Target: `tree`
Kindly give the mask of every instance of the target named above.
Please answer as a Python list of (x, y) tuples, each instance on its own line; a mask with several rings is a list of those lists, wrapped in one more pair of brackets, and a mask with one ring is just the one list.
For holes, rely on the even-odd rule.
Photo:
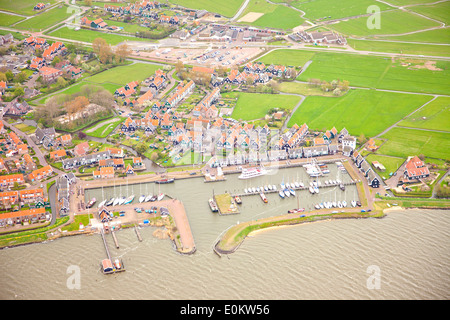
[(119, 61), (123, 61), (129, 54), (130, 56), (131, 51), (128, 46), (127, 44), (123, 44), (119, 46), (118, 46), (115, 52), (117, 57), (119, 58)]
[(54, 67), (57, 63), (61, 62), (61, 60), (58, 55), (57, 57), (55, 57), (51, 63), (52, 66)]
[(24, 89), (20, 87), (17, 87), (14, 91), (14, 96), (16, 97), (25, 95), (24, 94)]
[(341, 90), (339, 88), (335, 88), (333, 91), (333, 95), (338, 96), (342, 95), (341, 94)]
[(81, 140), (86, 138), (87, 136), (87, 134), (81, 131), (79, 131), (78, 134), (78, 138), (81, 139)]
[(0, 81), (5, 81), (6, 83), (7, 79), (7, 78), (5, 74), (6, 73), (0, 72)]
[(23, 71), (22, 71), (16, 75), (14, 79), (15, 81), (16, 82), (21, 83), (25, 82), (27, 78), (27, 74)]
[(358, 143), (359, 141), (360, 145), (363, 145), (367, 140), (364, 134), (362, 132), (361, 134), (358, 138)]
[(58, 77), (57, 80), (57, 85), (59, 88), (63, 88), (67, 85), (67, 81), (62, 77)]
[(86, 97), (82, 96), (78, 96), (73, 100), (66, 103), (65, 107), (70, 119), (72, 120), (72, 116), (76, 113), (82, 111), (82, 110), (85, 106), (89, 104), (89, 100)]
[(58, 110), (59, 105), (57, 96), (52, 96), (47, 100), (45, 104), (45, 108), (48, 113), (48, 116), (53, 119)]
[(8, 82), (12, 82), (14, 78), (14, 75), (12, 71), (11, 70), (7, 70), (5, 74), (6, 77)]

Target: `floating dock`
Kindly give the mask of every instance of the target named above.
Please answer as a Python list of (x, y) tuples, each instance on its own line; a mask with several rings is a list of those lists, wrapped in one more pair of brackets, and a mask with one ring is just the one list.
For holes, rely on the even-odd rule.
[(126, 271), (125, 270), (125, 268), (121, 259), (115, 259), (113, 265), (113, 260), (112, 260), (108, 245), (107, 244), (105, 235), (103, 229), (101, 229), (101, 234), (107, 256), (107, 259), (103, 259), (100, 264), (102, 272), (105, 274), (109, 274)]

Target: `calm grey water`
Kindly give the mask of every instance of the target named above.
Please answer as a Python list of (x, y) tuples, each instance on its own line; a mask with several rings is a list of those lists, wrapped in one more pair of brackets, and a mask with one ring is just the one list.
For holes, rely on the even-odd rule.
[[(450, 299), (450, 215), (444, 210), (411, 210), (391, 212), (384, 219), (369, 219), (326, 221), (263, 231), (250, 236), (234, 254), (220, 258), (212, 252), (212, 247), (222, 232), (235, 223), (283, 213), (297, 205), (297, 198), (281, 199), (277, 194), (269, 195), (269, 204), (264, 204), (258, 196), (243, 197), (242, 213), (234, 216), (218, 216), (210, 212), (207, 201), (213, 192), (237, 191), (253, 184), (278, 183), (282, 180), (298, 178), (304, 182), (309, 182), (303, 169), (285, 169), (274, 175), (256, 178), (249, 181), (238, 180), (236, 176), (229, 176), (226, 182), (204, 183), (201, 178), (177, 181), (173, 184), (161, 186), (161, 191), (181, 199), (185, 205), (198, 251), (190, 256), (179, 255), (173, 250), (171, 242), (153, 237), (154, 227), (141, 228), (143, 242), (139, 242), (133, 230), (121, 230), (117, 234), (121, 249), (114, 248), (111, 236), (107, 237), (112, 255), (123, 258), (127, 271), (119, 274), (105, 276), (100, 272), (99, 263), (106, 256), (100, 235), (69, 237), (42, 244), (38, 244), (0, 250), (0, 299), (263, 299)], [(353, 199), (355, 192), (354, 187), (348, 187), (345, 193), (338, 189), (322, 190), (319, 195), (311, 196), (306, 192), (299, 193), (300, 206), (307, 206), (327, 197)], [(73, 265), (79, 267), (81, 289), (68, 289), (68, 268)], [(372, 275), (366, 271), (370, 265), (380, 269), (380, 288), (371, 290), (367, 286), (367, 279)], [(135, 194), (158, 192), (157, 185), (133, 185)], [(103, 190), (94, 190), (90, 196), (101, 196)], [(337, 176), (337, 168), (332, 168), (331, 179)], [(349, 178), (341, 175), (341, 180)]]

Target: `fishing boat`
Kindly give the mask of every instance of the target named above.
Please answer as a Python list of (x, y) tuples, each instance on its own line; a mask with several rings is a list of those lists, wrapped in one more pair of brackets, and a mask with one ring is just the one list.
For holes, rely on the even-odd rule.
[(211, 197), (208, 201), (210, 207), (212, 212), (217, 212), (218, 210), (217, 204), (215, 202)]
[(260, 196), (264, 203), (267, 203), (268, 201), (264, 193), (262, 193), (261, 191)]
[(263, 168), (243, 168), (241, 174), (238, 178), (241, 179), (249, 179), (255, 177), (261, 176), (267, 174), (267, 171)]
[(306, 210), (303, 208), (296, 208), (298, 209), (294, 209), (288, 210), (288, 213), (298, 213), (303, 212)]
[(107, 200), (103, 200), (103, 201), (99, 203), (98, 208), (100, 208), (104, 206), (106, 204)]
[(296, 193), (294, 189), (292, 188), (290, 188), (289, 191), (294, 197)]
[(235, 202), (238, 204), (242, 204), (242, 201), (240, 197), (239, 196), (235, 196)]
[(285, 198), (285, 195), (283, 191), (281, 190), (279, 191), (279, 195), (281, 198)]
[(126, 199), (124, 203), (125, 204), (129, 204), (134, 200), (135, 196), (133, 195), (132, 195), (127, 198)]
[(90, 208), (96, 203), (96, 199), (95, 197), (93, 198), (86, 204), (86, 208)]
[(161, 179), (154, 182), (158, 184), (163, 184), (172, 183), (174, 182), (174, 178), (163, 178), (165, 179)]
[(145, 201), (146, 197), (146, 195), (141, 195), (139, 198), (139, 203), (141, 203)]
[(151, 201), (152, 196), (150, 193), (147, 197), (146, 195), (145, 202), (147, 202)]
[(160, 201), (164, 198), (165, 195), (162, 193), (158, 195), (157, 200)]

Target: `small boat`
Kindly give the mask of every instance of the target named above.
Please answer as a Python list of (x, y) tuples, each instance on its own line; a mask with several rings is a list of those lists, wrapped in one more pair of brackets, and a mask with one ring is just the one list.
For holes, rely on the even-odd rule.
[(208, 201), (210, 207), (212, 212), (217, 212), (218, 210), (217, 204), (215, 202), (211, 197)]
[(345, 186), (341, 183), (339, 186), (342, 191), (345, 191)]
[(332, 203), (333, 202), (329, 201), (326, 203), (328, 204), (328, 208), (332, 208)]
[(318, 194), (319, 192), (319, 190), (317, 186), (314, 187), (314, 192)]
[(150, 201), (153, 202), (157, 200), (157, 196), (155, 195), (151, 197)]
[(342, 201), (342, 205), (343, 207), (347, 207), (347, 203), (344, 199), (344, 201)]
[(324, 207), (323, 203), (319, 203), (319, 206), (322, 210)]
[(268, 185), (267, 188), (268, 186), (268, 190), (272, 191), (272, 185)]
[(294, 189), (290, 188), (289, 191), (294, 197), (296, 193)]
[(248, 193), (248, 191), (246, 187), (244, 190), (244, 193)]
[(121, 205), (125, 203), (126, 199), (127, 198), (123, 196), (123, 197), (120, 198), (118, 204), (119, 205)]
[(260, 188), (258, 187), (256, 187), (256, 192), (260, 192)]
[(163, 184), (172, 183), (174, 182), (174, 178), (167, 179), (169, 178), (165, 178), (160, 180), (155, 181), (155, 183), (159, 184)]
[(119, 270), (123, 267), (122, 266), (120, 262), (119, 259), (115, 259), (114, 264), (115, 268), (118, 270)]
[(291, 188), (291, 186), (289, 182), (287, 182), (285, 186), (287, 187), (285, 188), (289, 188), (287, 189)]
[(285, 198), (285, 195), (283, 191), (281, 190), (279, 191), (279, 195), (281, 198)]
[(299, 182), (296, 182), (294, 183), (296, 188), (300, 188), (300, 186)]
[(146, 195), (145, 202), (147, 202), (151, 201), (152, 195), (151, 194), (147, 196)]
[(338, 206), (338, 208), (342, 208), (342, 204), (339, 200), (337, 204)]
[(328, 180), (325, 180), (324, 184), (325, 182), (325, 186), (326, 185), (330, 184), (328, 182)]
[(267, 203), (268, 201), (264, 193), (262, 193), (261, 191), (260, 196), (264, 203)]
[(285, 189), (285, 185), (283, 181), (281, 184), (280, 182), (280, 186), (283, 191)]
[(157, 198), (158, 201), (160, 201), (164, 198), (165, 194), (161, 193), (160, 193)]
[(235, 202), (238, 204), (242, 204), (242, 201), (240, 197), (239, 196), (235, 196)]
[(294, 209), (288, 210), (288, 213), (298, 213), (303, 212), (306, 210), (303, 208), (296, 208), (298, 209)]
[(141, 203), (145, 201), (146, 197), (145, 195), (141, 195), (139, 199), (140, 204)]
[(113, 206), (114, 206), (118, 205), (121, 199), (122, 198), (118, 197), (114, 199)]
[(252, 187), (252, 192), (255, 193), (256, 193), (256, 188), (254, 187)]
[(290, 197), (290, 193), (288, 189), (286, 189), (285, 188), (284, 193), (286, 197)]
[(272, 190), (276, 191), (277, 189), (276, 185), (272, 185)]
[(320, 209), (320, 207), (317, 203), (314, 207), (316, 208), (314, 209)]
[(311, 185), (309, 188), (310, 193), (313, 194), (315, 193), (314, 189)]
[(134, 200), (135, 196), (133, 195), (132, 195), (127, 198), (126, 199), (124, 203), (125, 204), (129, 204)]
[(356, 202), (357, 201), (353, 200), (351, 202), (352, 207), (356, 207)]
[(107, 206), (111, 206), (113, 203), (115, 199), (116, 198), (112, 198), (104, 204)]
[(299, 185), (302, 189), (304, 186), (305, 185), (301, 182), (299, 182)]
[(360, 201), (356, 201), (357, 206), (359, 207), (363, 206), (362, 205)]
[(98, 208), (100, 208), (104, 206), (106, 204), (107, 200), (103, 200), (103, 201), (99, 203)]
[(96, 203), (96, 199), (95, 197), (93, 198), (86, 204), (86, 208), (90, 208)]
[(334, 201), (333, 200), (332, 205), (335, 209), (337, 207), (337, 203)]
[(268, 192), (267, 191), (269, 190), (267, 185), (264, 186), (264, 191)]

